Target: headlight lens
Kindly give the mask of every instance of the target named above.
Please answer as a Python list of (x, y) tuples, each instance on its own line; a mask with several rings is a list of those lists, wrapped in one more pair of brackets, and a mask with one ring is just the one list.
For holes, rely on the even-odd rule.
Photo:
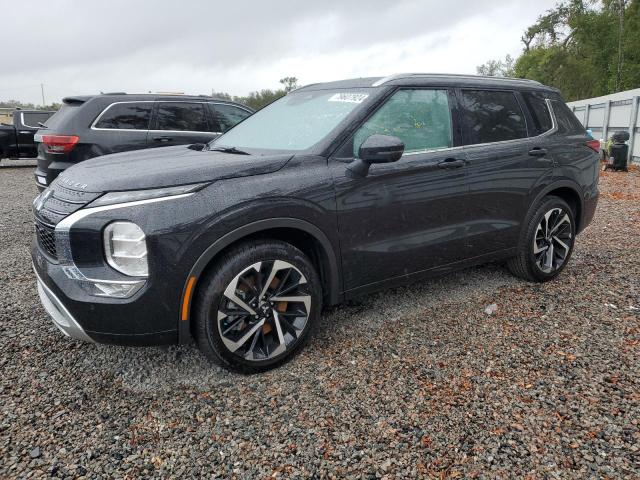
[(128, 276), (143, 277), (148, 277), (148, 270), (146, 236), (140, 227), (134, 223), (118, 221), (107, 225), (104, 231), (104, 246), (105, 254), (108, 264), (116, 270)]
[(154, 199), (165, 197), (169, 197), (191, 193), (200, 190), (210, 183), (199, 183), (197, 184), (192, 184), (179, 186), (145, 190), (114, 192), (110, 192), (103, 195), (91, 203), (88, 207), (93, 207), (138, 201)]

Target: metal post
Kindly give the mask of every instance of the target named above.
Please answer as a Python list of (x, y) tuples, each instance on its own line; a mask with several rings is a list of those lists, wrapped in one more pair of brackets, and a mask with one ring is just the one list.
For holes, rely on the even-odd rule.
[(585, 118), (585, 125), (584, 123), (585, 129), (589, 129), (589, 124), (590, 110), (590, 106), (591, 106), (588, 102), (585, 107), (585, 115), (584, 120)]
[(41, 86), (42, 102), (42, 103), (44, 109), (45, 103), (44, 90), (43, 85), (41, 82)]
[(608, 131), (610, 118), (611, 106), (611, 100), (607, 100), (606, 106), (603, 125), (603, 137), (605, 141), (605, 143), (608, 139)]
[(640, 105), (640, 96), (634, 96), (633, 98), (631, 115), (630, 118), (629, 133), (630, 137), (629, 144), (629, 152), (627, 161), (627, 165), (633, 164), (633, 155), (635, 142), (636, 132), (636, 126), (638, 119), (638, 112)]

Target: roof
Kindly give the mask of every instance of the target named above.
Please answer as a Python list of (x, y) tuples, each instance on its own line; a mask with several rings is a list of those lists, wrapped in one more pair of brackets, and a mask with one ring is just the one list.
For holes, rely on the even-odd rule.
[(470, 75), (426, 73), (405, 73), (392, 75), (385, 77), (368, 77), (313, 84), (302, 87), (296, 90), (315, 90), (349, 88), (372, 88), (384, 86), (396, 86), (447, 85), (499, 87), (555, 90), (534, 80), (500, 77), (490, 77)]

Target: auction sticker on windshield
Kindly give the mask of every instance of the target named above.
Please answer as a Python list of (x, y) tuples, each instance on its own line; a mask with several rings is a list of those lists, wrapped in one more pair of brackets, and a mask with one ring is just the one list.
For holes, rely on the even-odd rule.
[(368, 94), (356, 93), (336, 93), (329, 98), (328, 101), (337, 102), (358, 103), (362, 103), (368, 96)]

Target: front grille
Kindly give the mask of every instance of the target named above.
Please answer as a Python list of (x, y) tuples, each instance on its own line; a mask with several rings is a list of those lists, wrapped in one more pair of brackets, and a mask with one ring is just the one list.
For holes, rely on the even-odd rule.
[(35, 225), (38, 240), (39, 244), (43, 250), (49, 254), (52, 258), (57, 258), (57, 255), (55, 239), (55, 229), (51, 227), (38, 222), (36, 222)]
[(96, 198), (100, 196), (100, 192), (89, 192), (74, 190), (59, 184), (57, 179), (34, 201), (34, 207), (35, 227), (39, 245), (42, 250), (50, 256), (57, 260), (57, 254), (55, 238), (55, 226), (62, 220), (91, 202)]

